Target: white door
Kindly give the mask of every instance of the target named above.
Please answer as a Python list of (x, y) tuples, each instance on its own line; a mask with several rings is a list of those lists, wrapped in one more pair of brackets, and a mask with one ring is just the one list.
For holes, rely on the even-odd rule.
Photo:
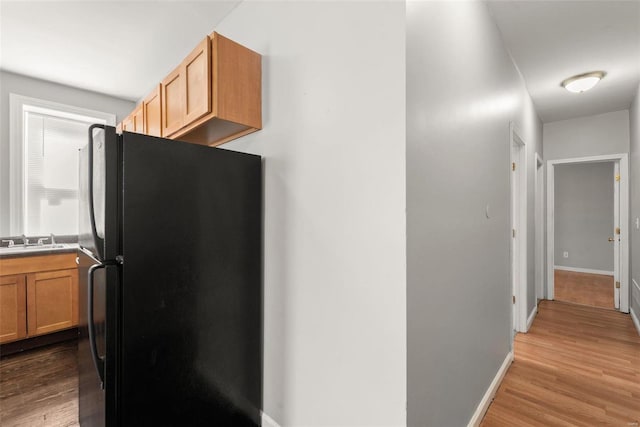
[(520, 271), (519, 252), (519, 244), (517, 244), (517, 232), (519, 229), (519, 184), (519, 173), (516, 172), (518, 167), (519, 151), (520, 147), (516, 143), (512, 143), (511, 148), (511, 175), (511, 222), (512, 226), (511, 235), (511, 270), (512, 292), (512, 328), (514, 332), (518, 329), (517, 324), (518, 314), (516, 300), (517, 291), (519, 284)]
[(540, 299), (544, 299), (544, 232), (543, 228), (544, 206), (544, 166), (541, 158), (536, 153), (535, 191), (535, 273), (536, 295), (536, 304)]
[(621, 268), (620, 243), (620, 162), (616, 161), (614, 165), (614, 230), (612, 230), (612, 236), (609, 240), (613, 243), (614, 251), (614, 305), (616, 309), (620, 309), (620, 296)]

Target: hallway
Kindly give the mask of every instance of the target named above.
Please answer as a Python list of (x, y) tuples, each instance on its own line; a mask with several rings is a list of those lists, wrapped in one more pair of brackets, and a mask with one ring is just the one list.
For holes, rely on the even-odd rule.
[(637, 426), (640, 419), (640, 338), (629, 316), (618, 312), (555, 301), (541, 301), (539, 312), (528, 334), (517, 334), (515, 341), (515, 357), (481, 425), (485, 427), (498, 426), (586, 426), (600, 425)]

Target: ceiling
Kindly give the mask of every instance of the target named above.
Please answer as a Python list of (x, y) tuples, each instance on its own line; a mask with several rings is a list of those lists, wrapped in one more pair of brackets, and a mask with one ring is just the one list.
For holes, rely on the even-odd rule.
[[(488, 2), (490, 10), (503, 36), (504, 41), (521, 73), (540, 117), (543, 123), (625, 109), (629, 108), (640, 81), (640, 0), (626, 1), (493, 1)], [(571, 76), (597, 70), (603, 70), (608, 74), (593, 90), (579, 94), (570, 93), (560, 86), (561, 81)]]
[[(190, 52), (193, 47), (239, 4), (241, 0), (225, 1), (12, 1), (0, 0), (0, 68), (14, 72), (135, 101), (143, 97)], [(628, 108), (640, 80), (640, 1), (555, 1), (519, 0), (501, 1), (489, 0), (488, 4), (508, 48), (524, 78), (541, 120), (547, 122)], [(591, 91), (573, 95), (560, 87), (560, 82), (569, 76), (595, 70), (604, 70), (609, 74)]]
[(1, 0), (0, 5), (0, 68), (17, 73), (135, 101), (143, 97), (191, 51), (202, 38), (214, 30), (217, 24), (238, 5), (240, 1), (34, 1), (11, 1)]

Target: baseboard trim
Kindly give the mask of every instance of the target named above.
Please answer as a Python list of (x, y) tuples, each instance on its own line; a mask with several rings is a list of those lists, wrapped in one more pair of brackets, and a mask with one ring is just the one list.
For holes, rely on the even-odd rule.
[(537, 303), (534, 307), (527, 320), (526, 331), (527, 333), (531, 327), (536, 315), (537, 315), (538, 309)]
[(634, 311), (633, 308), (630, 308), (630, 314), (637, 331), (640, 336), (640, 320), (637, 315)]
[(487, 411), (510, 365), (513, 361), (514, 356), (511, 350), (507, 355), (501, 366), (486, 392), (479, 404), (468, 425), (468, 427), (478, 427)]
[(262, 413), (262, 427), (280, 427), (280, 425), (265, 413), (263, 411)]
[(603, 275), (613, 276), (615, 272), (611, 271), (610, 271), (591, 269), (574, 267), (562, 266), (555, 265), (553, 270), (560, 270), (576, 272), (592, 274), (596, 274)]

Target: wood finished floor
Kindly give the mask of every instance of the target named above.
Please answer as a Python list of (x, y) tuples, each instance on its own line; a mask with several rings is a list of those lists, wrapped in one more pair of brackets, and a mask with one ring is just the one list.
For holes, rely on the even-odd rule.
[(555, 300), (604, 308), (614, 309), (614, 285), (613, 276), (583, 273), (560, 270), (555, 270), (554, 275), (555, 288), (554, 293)]
[(528, 334), (517, 334), (514, 347), (515, 357), (481, 425), (485, 427), (542, 426), (637, 426), (640, 421), (640, 338), (629, 316), (615, 311), (555, 301), (542, 301), (540, 305), (538, 314)]
[(78, 399), (77, 395), (78, 379), (75, 341), (69, 341), (0, 358), (0, 427), (63, 427), (78, 426), (77, 407)]

